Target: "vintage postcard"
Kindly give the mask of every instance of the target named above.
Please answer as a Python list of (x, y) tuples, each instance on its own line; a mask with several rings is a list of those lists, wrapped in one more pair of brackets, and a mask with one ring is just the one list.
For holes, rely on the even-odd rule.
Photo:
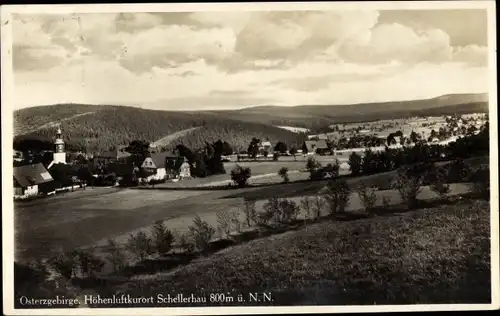
[(378, 2), (285, 3), (37, 5), (1, 7), (2, 109), (3, 310), (9, 315), (204, 315), (456, 310), (486, 310), (499, 308), (496, 18), (494, 1)]

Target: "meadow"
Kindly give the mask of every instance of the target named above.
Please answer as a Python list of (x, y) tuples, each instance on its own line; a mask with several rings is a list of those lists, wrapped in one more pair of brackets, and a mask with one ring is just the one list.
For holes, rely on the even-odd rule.
[(463, 200), (455, 204), (429, 207), (407, 212), (397, 210), (397, 206), (387, 216), (349, 221), (329, 221), (304, 227), (299, 230), (259, 239), (220, 251), (207, 258), (200, 258), (183, 267), (167, 272), (136, 276), (129, 281), (103, 293), (122, 293), (145, 296), (161, 293), (184, 293), (209, 294), (203, 289), (235, 296), (239, 293), (258, 292), (270, 292), (273, 298), (271, 305), (325, 305), (486, 303), (490, 301), (489, 232), (489, 203), (481, 200)]

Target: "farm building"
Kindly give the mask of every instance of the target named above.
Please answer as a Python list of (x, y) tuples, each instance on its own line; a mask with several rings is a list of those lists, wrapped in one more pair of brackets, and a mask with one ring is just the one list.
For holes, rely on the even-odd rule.
[(263, 141), (265, 142), (261, 142), (259, 148), (259, 152), (261, 152), (261, 153), (265, 151), (265, 152), (269, 153), (273, 151), (273, 149), (272, 145), (270, 141)]
[(14, 196), (18, 197), (21, 196), (30, 196), (37, 195), (39, 191), (39, 185), (49, 182), (53, 181), (52, 177), (45, 167), (40, 163), (29, 165), (15, 167), (13, 172), (14, 180)]
[(317, 154), (315, 153), (322, 155), (331, 152), (331, 150), (325, 140), (319, 140), (315, 141), (311, 140), (307, 140), (309, 141), (305, 141), (302, 147), (303, 152), (309, 154)]
[(147, 157), (142, 164), (141, 168), (145, 169), (149, 169), (154, 173), (146, 179), (151, 180), (157, 180), (170, 179), (178, 177), (181, 178), (185, 178), (190, 177), (190, 165), (187, 163), (185, 158), (178, 156), (170, 156), (167, 151), (161, 153), (154, 154), (150, 156), (152, 157)]

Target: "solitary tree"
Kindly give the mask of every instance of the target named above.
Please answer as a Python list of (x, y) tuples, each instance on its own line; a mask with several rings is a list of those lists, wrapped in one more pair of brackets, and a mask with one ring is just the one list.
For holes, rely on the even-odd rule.
[(251, 172), (250, 168), (239, 166), (241, 165), (236, 165), (236, 166), (231, 172), (231, 178), (240, 188), (246, 186), (248, 180), (251, 176)]
[(287, 167), (283, 167), (279, 170), (278, 174), (281, 178), (282, 177), (284, 183), (288, 183), (290, 181), (288, 173), (288, 169)]
[(361, 173), (362, 161), (362, 157), (355, 152), (354, 152), (350, 155), (349, 160), (349, 164), (351, 172), (351, 174), (355, 175), (359, 175)]
[(274, 149), (275, 152), (280, 152), (278, 153), (283, 154), (287, 152), (287, 145), (281, 141), (277, 143)]
[(260, 141), (260, 139), (254, 138), (253, 137), (248, 147), (248, 151), (247, 149), (248, 154), (251, 158), (256, 159), (258, 153)]

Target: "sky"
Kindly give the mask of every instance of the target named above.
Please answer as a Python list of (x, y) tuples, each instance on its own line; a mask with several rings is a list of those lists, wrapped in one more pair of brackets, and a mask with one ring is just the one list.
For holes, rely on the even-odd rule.
[(266, 11), (138, 13), (96, 13), (53, 15), (14, 15), (13, 20), (13, 65), (16, 108), (62, 103), (78, 103), (132, 105), (150, 109), (177, 110), (230, 109), (262, 105), (345, 104), (430, 98), (449, 93), (487, 93), (488, 83), (487, 19), (485, 10), (438, 10), (344, 11)]

